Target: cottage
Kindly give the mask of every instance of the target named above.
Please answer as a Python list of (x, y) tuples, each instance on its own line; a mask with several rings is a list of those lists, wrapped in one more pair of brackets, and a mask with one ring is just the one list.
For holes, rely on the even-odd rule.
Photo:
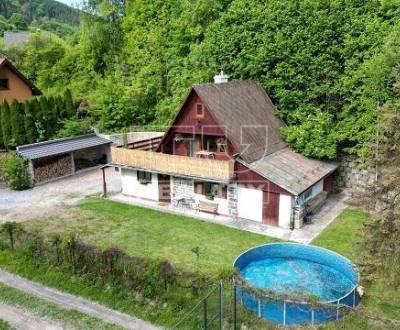
[(20, 102), (22, 102), (29, 99), (33, 96), (41, 95), (41, 91), (35, 86), (16, 68), (5, 58), (0, 58), (0, 104), (7, 100), (10, 104), (14, 99)]
[(280, 130), (285, 124), (274, 115), (274, 105), (261, 86), (256, 81), (229, 81), (222, 73), (215, 77), (215, 83), (199, 84), (192, 87), (171, 125), (164, 135), (155, 152), (117, 148), (112, 149), (113, 165), (121, 167), (122, 187), (123, 194), (195, 209), (201, 212), (210, 212), (288, 228), (301, 227), (307, 213), (311, 212), (321, 205), (332, 188), (332, 174), (337, 168), (336, 164), (307, 158), (291, 150), (280, 137)]

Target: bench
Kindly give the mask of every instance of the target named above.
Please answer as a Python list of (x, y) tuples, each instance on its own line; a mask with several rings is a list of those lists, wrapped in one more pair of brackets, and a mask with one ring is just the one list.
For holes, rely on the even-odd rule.
[(315, 214), (322, 206), (327, 198), (327, 192), (323, 191), (317, 195), (309, 200), (307, 202), (306, 206), (307, 214)]
[(203, 201), (199, 201), (198, 205), (196, 206), (196, 210), (199, 211), (215, 214), (217, 214), (218, 206), (218, 204), (214, 203), (207, 202)]

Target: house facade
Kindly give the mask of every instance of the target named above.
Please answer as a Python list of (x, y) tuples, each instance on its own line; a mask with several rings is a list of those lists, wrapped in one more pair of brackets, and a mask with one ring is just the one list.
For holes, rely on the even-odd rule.
[(12, 65), (12, 63), (5, 58), (0, 58), (0, 103), (3, 103), (5, 101), (11, 103), (14, 99), (20, 102), (26, 101), (34, 96), (41, 95), (41, 91), (36, 87), (17, 69)]
[(215, 77), (215, 83), (194, 85), (191, 89), (171, 125), (164, 135), (155, 151), (131, 150), (120, 148), (112, 148), (113, 166), (121, 167), (122, 193), (126, 195), (156, 201), (179, 208), (188, 208), (203, 212), (209, 212), (286, 228), (298, 228), (302, 226), (305, 215), (322, 204), (332, 188), (332, 173), (338, 168), (336, 164), (307, 158), (291, 150), (280, 137), (280, 130), (285, 124), (275, 116), (273, 103), (259, 84), (253, 81), (236, 81), (228, 82), (226, 77), (222, 74)]

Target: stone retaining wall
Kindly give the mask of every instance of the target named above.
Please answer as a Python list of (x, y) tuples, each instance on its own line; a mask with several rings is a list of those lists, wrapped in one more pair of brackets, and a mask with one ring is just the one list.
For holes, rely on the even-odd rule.
[(355, 192), (362, 192), (366, 191), (369, 187), (375, 183), (376, 179), (376, 168), (372, 165), (367, 166), (357, 158), (353, 156), (347, 156), (342, 158), (341, 164), (336, 173), (334, 177), (335, 185), (340, 188), (351, 188)]

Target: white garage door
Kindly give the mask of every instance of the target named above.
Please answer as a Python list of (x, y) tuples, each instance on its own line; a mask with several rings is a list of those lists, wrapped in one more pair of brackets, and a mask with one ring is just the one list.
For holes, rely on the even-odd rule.
[(238, 216), (241, 218), (262, 222), (262, 211), (263, 193), (261, 190), (241, 187), (239, 185), (238, 190)]

